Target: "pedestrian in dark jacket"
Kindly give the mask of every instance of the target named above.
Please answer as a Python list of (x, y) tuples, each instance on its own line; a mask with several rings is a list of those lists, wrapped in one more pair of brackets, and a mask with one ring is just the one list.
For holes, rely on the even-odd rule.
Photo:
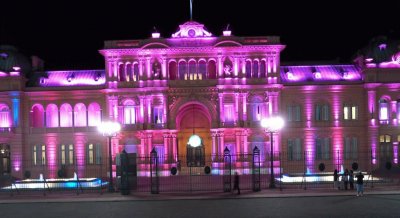
[(237, 194), (240, 195), (240, 190), (239, 181), (240, 183), (239, 179), (239, 175), (236, 171), (235, 173), (234, 178), (234, 185), (233, 190), (237, 190), (238, 191)]

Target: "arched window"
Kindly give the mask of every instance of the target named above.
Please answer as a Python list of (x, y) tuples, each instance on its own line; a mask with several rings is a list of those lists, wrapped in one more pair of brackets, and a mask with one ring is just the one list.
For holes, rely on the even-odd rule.
[(10, 111), (9, 107), (5, 104), (0, 104), (0, 127), (11, 127), (12, 122), (11, 119)]
[(201, 80), (206, 78), (206, 74), (207, 68), (205, 60), (200, 60), (198, 64), (199, 65), (198, 74), (198, 79)]
[(259, 62), (260, 61), (256, 60), (254, 61), (253, 62), (253, 68), (252, 77), (254, 78), (258, 78), (259, 76)]
[(216, 62), (214, 60), (210, 60), (208, 63), (207, 72), (208, 70), (208, 78), (211, 79), (216, 79)]
[(379, 119), (383, 121), (385, 121), (389, 120), (389, 114), (388, 101), (385, 99), (380, 99), (379, 102)]
[(126, 75), (126, 79), (129, 83), (129, 81), (133, 81), (133, 77), (132, 64), (128, 63), (126, 65), (126, 73), (127, 77)]
[(59, 126), (58, 117), (58, 107), (54, 104), (49, 104), (46, 108), (46, 127), (57, 127)]
[(177, 75), (177, 63), (175, 61), (171, 61), (169, 64), (169, 79), (171, 80), (175, 80)]
[(72, 127), (72, 108), (70, 104), (66, 103), (65, 103), (61, 105), (60, 110), (60, 127)]
[(136, 110), (137, 112), (134, 102), (132, 100), (128, 100), (124, 102), (124, 124), (134, 124), (136, 123), (137, 115)]
[(133, 75), (132, 80), (134, 81), (138, 81), (139, 79), (139, 65), (138, 63), (134, 63), (133, 66)]
[(189, 61), (189, 80), (197, 80), (196, 69), (196, 62), (194, 60), (190, 60), (192, 61)]
[(246, 63), (246, 68), (245, 66), (246, 74), (246, 78), (251, 78), (252, 72), (252, 64), (250, 60), (247, 60)]
[(44, 110), (43, 106), (39, 104), (34, 104), (36, 105), (33, 105), (30, 115), (31, 125), (31, 127), (37, 127), (41, 128), (44, 127)]
[(264, 60), (262, 60), (260, 64), (260, 74), (259, 74), (261, 78), (265, 78), (266, 76), (266, 61)]
[(100, 124), (101, 122), (101, 109), (98, 103), (94, 102), (88, 106), (88, 125), (91, 126), (96, 126)]
[(86, 107), (83, 103), (79, 103), (74, 106), (74, 126), (80, 127), (85, 126), (87, 125), (86, 108)]
[(126, 81), (125, 66), (125, 65), (121, 63), (120, 65), (119, 63), (119, 70), (118, 68), (119, 72), (119, 81)]
[(179, 79), (182, 80), (187, 80), (187, 66), (185, 61), (180, 61), (178, 65), (179, 70), (178, 74), (179, 72)]
[(315, 110), (315, 120), (318, 121), (329, 121), (330, 113), (330, 109), (328, 104), (321, 104), (323, 105), (317, 104)]

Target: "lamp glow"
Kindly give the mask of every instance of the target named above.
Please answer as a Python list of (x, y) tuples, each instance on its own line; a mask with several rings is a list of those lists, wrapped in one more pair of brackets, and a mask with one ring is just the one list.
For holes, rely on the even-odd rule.
[(265, 127), (265, 132), (270, 134), (271, 145), (270, 146), (270, 181), (269, 188), (275, 188), (274, 168), (274, 164), (273, 143), (273, 133), (274, 133), (280, 130), (284, 127), (284, 120), (280, 117), (268, 117), (270, 118), (265, 118), (261, 120), (261, 125), (264, 129)]
[(189, 139), (188, 144), (192, 147), (197, 147), (201, 145), (201, 138), (197, 135), (192, 135)]

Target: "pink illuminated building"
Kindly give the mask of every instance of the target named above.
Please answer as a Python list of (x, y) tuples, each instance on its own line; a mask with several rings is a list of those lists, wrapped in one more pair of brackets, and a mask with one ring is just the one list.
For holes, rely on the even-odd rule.
[[(231, 154), (251, 154), (256, 145), (260, 150), (262, 159), (266, 158), (270, 149), (270, 137), (259, 124), (262, 118), (279, 115), (285, 119), (285, 127), (274, 135), (274, 151), (285, 153), (283, 162), (305, 163), (309, 172), (316, 172), (320, 162), (329, 163), (333, 166), (348, 166), (356, 160), (366, 166), (379, 166), (383, 161), (398, 164), (398, 151), (400, 111), (400, 54), (398, 50), (389, 52), (391, 46), (370, 45), (370, 50), (359, 56), (355, 64), (284, 65), (280, 61), (280, 56), (285, 47), (277, 36), (254, 37), (239, 37), (227, 30), (219, 36), (212, 35), (201, 23), (190, 21), (179, 26), (179, 30), (168, 37), (156, 32), (150, 39), (106, 41), (100, 52), (105, 61), (105, 70), (91, 70), (40, 71), (41, 60), (34, 58), (32, 64), (22, 57), (14, 47), (0, 46), (0, 158), (0, 172), (22, 178), (27, 170), (35, 177), (46, 167), (48, 179), (57, 177), (57, 170), (62, 166), (79, 166), (76, 170), (83, 176), (91, 169), (102, 167), (104, 176), (107, 172), (107, 139), (96, 130), (101, 121), (110, 120), (118, 121), (123, 128), (112, 140), (112, 150), (113, 158), (124, 149), (139, 156), (148, 156), (154, 148), (163, 159), (160, 164), (168, 169), (194, 148), (200, 151), (199, 155), (212, 162), (211, 168), (218, 168), (224, 149), (228, 148)], [(276, 161), (275, 166), (286, 172), (285, 164)], [(236, 164), (246, 163), (246, 159), (232, 158)], [(195, 160), (193, 166), (205, 166)]]

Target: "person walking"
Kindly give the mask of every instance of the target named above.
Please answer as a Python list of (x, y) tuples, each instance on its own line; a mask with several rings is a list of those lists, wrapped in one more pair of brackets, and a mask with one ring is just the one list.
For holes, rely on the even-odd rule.
[(361, 170), (357, 175), (356, 177), (357, 179), (356, 183), (357, 187), (357, 196), (363, 196), (363, 182), (364, 174), (363, 176)]
[(235, 173), (234, 178), (234, 185), (233, 190), (237, 190), (238, 191), (237, 194), (240, 195), (240, 190), (239, 181), (240, 183), (239, 179), (239, 175), (236, 171)]
[(350, 170), (349, 175), (349, 181), (350, 189), (353, 190), (354, 190), (354, 177), (353, 170)]

